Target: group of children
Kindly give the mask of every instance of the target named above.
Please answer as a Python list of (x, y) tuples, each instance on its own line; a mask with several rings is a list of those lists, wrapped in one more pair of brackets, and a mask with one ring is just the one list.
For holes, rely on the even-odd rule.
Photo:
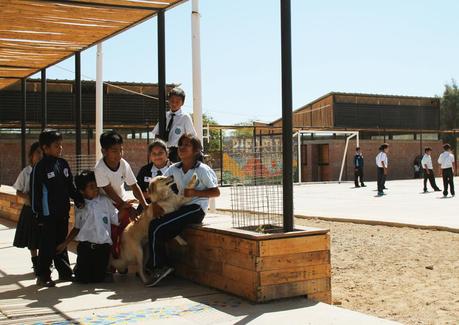
[[(152, 275), (148, 286), (153, 286), (173, 271), (165, 257), (165, 242), (179, 234), (187, 225), (201, 222), (206, 214), (209, 198), (220, 196), (216, 173), (208, 166), (200, 161), (202, 149), (201, 143), (192, 127), (189, 115), (180, 112), (185, 96), (181, 89), (173, 89), (169, 95), (171, 111), (168, 117), (166, 130), (168, 142), (156, 139), (148, 147), (150, 162), (141, 168), (136, 178), (127, 160), (123, 159), (123, 137), (115, 131), (104, 132), (100, 138), (103, 157), (97, 162), (93, 171), (85, 170), (74, 178), (66, 160), (61, 158), (63, 136), (55, 130), (46, 130), (41, 133), (38, 142), (32, 145), (29, 154), (30, 165), (22, 171), (14, 185), (18, 195), (24, 198), (25, 203), (19, 219), (14, 242), (15, 247), (27, 247), (31, 252), (33, 269), (37, 277), (37, 285), (48, 287), (56, 286), (51, 277), (51, 266), (53, 262), (61, 281), (91, 282), (112, 281), (112, 274), (109, 266), (109, 259), (118, 257), (122, 230), (131, 221), (135, 221), (140, 213), (151, 204), (155, 213), (162, 214), (162, 208), (154, 202), (149, 202), (147, 190), (150, 180), (158, 175), (173, 176), (178, 193), (191, 198), (191, 202), (174, 212), (153, 220), (148, 228), (150, 258), (145, 265)], [(66, 247), (74, 240), (78, 241), (76, 266), (72, 271)], [(74, 228), (68, 234), (70, 198), (76, 203)], [(124, 186), (129, 186), (140, 206), (135, 210)], [(184, 189), (193, 175), (197, 175), (198, 183), (194, 189)], [(171, 164), (175, 159), (179, 162)]]
[[(455, 159), (449, 144), (444, 144), (443, 146), (444, 152), (439, 155), (438, 162), (441, 168), (444, 188), (443, 193), (444, 197), (448, 197), (448, 188), (453, 198), (455, 196), (454, 181)], [(385, 186), (388, 170), (388, 159), (389, 145), (386, 142), (379, 147), (379, 152), (376, 157), (377, 175), (377, 186), (378, 196), (382, 196), (387, 188)], [(436, 184), (432, 160), (431, 156), (432, 152), (432, 147), (426, 147), (421, 162), (424, 176), (423, 185), (423, 192), (427, 194), (427, 182), (428, 180), (434, 191), (442, 191)], [(364, 160), (361, 150), (358, 146), (354, 157), (355, 177), (355, 187), (365, 187), (363, 179), (363, 172)]]

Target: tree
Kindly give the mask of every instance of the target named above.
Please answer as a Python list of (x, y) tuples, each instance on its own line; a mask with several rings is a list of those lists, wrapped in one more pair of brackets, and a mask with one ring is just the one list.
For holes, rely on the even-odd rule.
[[(454, 78), (450, 84), (446, 84), (442, 99), (441, 100), (441, 107), (440, 111), (441, 129), (448, 130), (457, 129), (459, 124), (459, 89), (457, 84)], [(446, 134), (442, 137), (444, 141), (449, 143), (454, 146), (456, 138), (451, 134)]]

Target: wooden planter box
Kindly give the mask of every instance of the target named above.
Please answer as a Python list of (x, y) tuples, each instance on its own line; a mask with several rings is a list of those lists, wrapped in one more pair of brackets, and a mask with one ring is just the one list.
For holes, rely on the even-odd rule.
[(171, 242), (168, 248), (171, 258), (175, 265), (176, 273), (182, 277), (247, 299), (253, 302), (262, 302), (275, 299), (305, 295), (310, 299), (331, 304), (331, 283), (330, 238), (327, 230), (315, 228), (300, 228), (296, 231), (282, 234), (263, 234), (231, 228), (228, 224), (229, 216), (205, 218), (205, 222), (211, 222), (202, 226), (195, 226), (186, 230), (182, 236), (189, 244), (183, 248)]

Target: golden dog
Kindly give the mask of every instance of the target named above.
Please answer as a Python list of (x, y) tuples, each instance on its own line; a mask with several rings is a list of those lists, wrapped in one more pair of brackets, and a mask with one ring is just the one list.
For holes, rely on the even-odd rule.
[[(126, 270), (130, 262), (136, 262), (141, 280), (145, 283), (149, 279), (145, 276), (143, 258), (144, 260), (143, 246), (147, 243), (148, 237), (148, 231), (150, 223), (154, 218), (161, 217), (154, 214), (152, 204), (139, 216), (137, 221), (131, 221), (122, 233), (120, 255), (117, 259), (110, 258), (110, 264), (118, 270), (122, 272)], [(186, 198), (182, 195), (175, 194), (171, 187), (174, 183), (173, 176), (157, 176), (152, 179), (149, 185), (148, 191), (151, 202), (156, 202), (164, 211), (164, 215), (178, 210), (183, 205), (191, 201), (191, 198)], [(197, 178), (195, 174), (187, 185), (187, 188), (194, 188), (197, 182)], [(176, 236), (177, 241), (184, 240)]]

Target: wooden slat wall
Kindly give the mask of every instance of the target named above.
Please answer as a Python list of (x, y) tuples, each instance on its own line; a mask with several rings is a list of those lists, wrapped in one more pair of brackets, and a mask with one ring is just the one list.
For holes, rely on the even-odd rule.
[(155, 9), (166, 9), (179, 3), (184, 0), (115, 0), (32, 1), (18, 0), (1, 0), (0, 5), (0, 89), (18, 81), (12, 78), (22, 78), (27, 77), (37, 72), (41, 69), (54, 64), (68, 57), (73, 54), (116, 34), (156, 14)]

